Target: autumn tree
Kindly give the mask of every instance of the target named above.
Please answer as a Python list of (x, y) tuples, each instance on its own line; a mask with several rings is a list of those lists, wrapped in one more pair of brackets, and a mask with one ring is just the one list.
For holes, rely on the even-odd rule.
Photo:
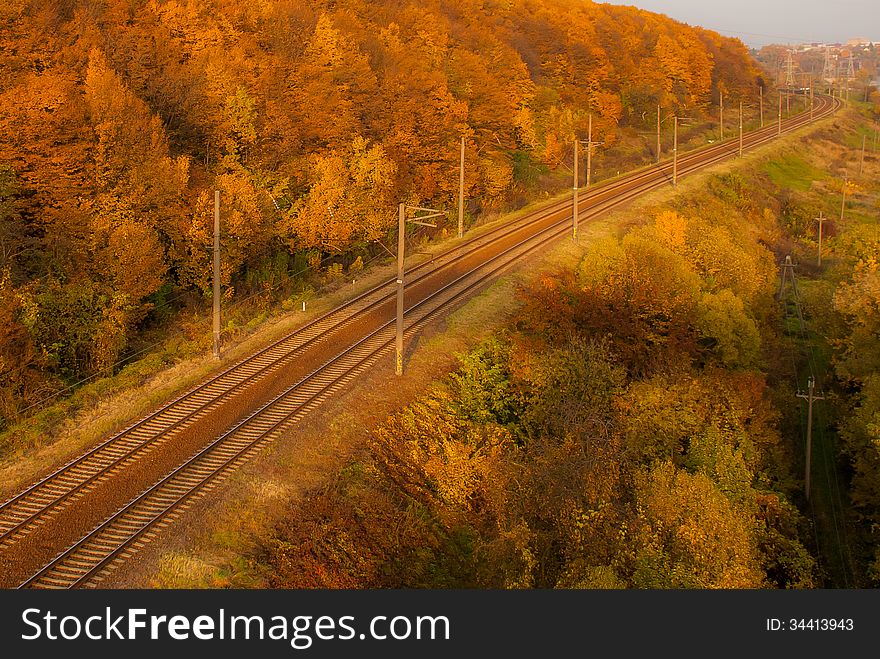
[(8, 423), (17, 418), (19, 411), (53, 390), (52, 381), (41, 372), (45, 365), (42, 356), (38, 351), (26, 326), (22, 321), (23, 306), (21, 298), (12, 283), (9, 270), (0, 271), (0, 429), (5, 428)]
[(290, 245), (296, 249), (318, 248), (330, 252), (339, 252), (356, 242), (378, 240), (395, 222), (393, 192), (397, 169), (381, 145), (369, 143), (361, 137), (357, 137), (344, 149), (313, 158), (311, 178), (313, 182), (308, 192), (293, 205), (280, 225)]
[(0, 165), (0, 272), (9, 270), (17, 256), (19, 256), (25, 244), (24, 228), (17, 206), (17, 196), (21, 191), (14, 172), (10, 166)]
[(691, 474), (667, 462), (658, 464), (636, 479), (637, 497), (640, 504), (639, 523), (633, 534), (633, 586), (645, 588), (759, 588), (765, 585), (753, 538), (747, 520), (709, 478), (701, 474)]
[[(848, 335), (843, 340), (843, 350), (837, 369), (842, 376), (859, 381), (872, 374), (880, 372), (880, 299), (880, 269), (878, 265), (877, 252), (866, 253), (856, 262), (850, 281), (843, 282), (838, 288), (834, 296), (834, 308), (846, 319), (849, 331)], [(875, 236), (865, 246), (868, 252), (880, 244), (880, 232), (875, 232)]]

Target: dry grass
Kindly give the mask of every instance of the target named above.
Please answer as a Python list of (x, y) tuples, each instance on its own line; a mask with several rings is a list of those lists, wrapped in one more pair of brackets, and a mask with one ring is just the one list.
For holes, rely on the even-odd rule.
[(170, 552), (163, 556), (160, 562), (160, 575), (152, 586), (156, 588), (183, 588), (192, 587), (196, 583), (206, 586), (210, 583), (216, 571), (217, 567), (188, 555)]

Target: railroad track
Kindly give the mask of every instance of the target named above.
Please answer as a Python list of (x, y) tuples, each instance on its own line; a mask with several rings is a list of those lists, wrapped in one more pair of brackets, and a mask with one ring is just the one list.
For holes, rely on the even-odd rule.
[[(334, 332), (356, 323), (368, 313), (393, 299), (396, 292), (394, 278), (372, 288), (196, 386), (78, 457), (0, 505), (0, 546), (15, 542), (45, 521), (61, 511), (92, 488), (113, 476), (120, 468), (173, 439), (176, 435), (210, 413), (223, 399), (235, 394), (281, 370), (306, 351), (327, 342)], [(520, 220), (514, 226), (500, 227), (463, 245), (439, 254), (409, 269), (406, 274), (408, 286), (416, 285), (440, 268), (454, 265), (473, 249), (490, 247), (509, 234), (512, 228), (522, 228), (535, 221), (535, 216), (526, 221)], [(545, 218), (559, 210), (555, 206), (541, 211)]]
[[(97, 585), (113, 567), (134, 553), (231, 472), (382, 357), (394, 342), (391, 319), (336, 354), (205, 445), (27, 578), (19, 587), (65, 588)], [(59, 515), (94, 488), (112, 479), (122, 468), (143, 458), (207, 415), (224, 400), (279, 371), (310, 349), (330, 341), (332, 334), (357, 323), (392, 300), (394, 279), (375, 287), (190, 390), (0, 505), (0, 544), (11, 545)], [(407, 273), (408, 288), (428, 279), (439, 270), (452, 268), (476, 252), (501, 247), (499, 252), (411, 305), (406, 314), (408, 337), (519, 260), (570, 231), (570, 201), (554, 203), (510, 225), (497, 228), (411, 268)], [(671, 175), (671, 162), (667, 161), (581, 193), (585, 220), (666, 183)], [(738, 151), (738, 140), (731, 140), (679, 157), (680, 176), (728, 158)], [(747, 134), (743, 145), (749, 149), (776, 138), (777, 126), (773, 125)], [(821, 96), (814, 116), (823, 117), (840, 107), (837, 100)], [(783, 132), (802, 126), (808, 119), (805, 113), (783, 122)]]

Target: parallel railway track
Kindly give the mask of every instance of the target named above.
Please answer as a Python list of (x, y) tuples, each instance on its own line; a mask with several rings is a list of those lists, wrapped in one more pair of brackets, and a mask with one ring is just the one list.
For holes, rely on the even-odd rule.
[[(181, 458), (177, 467), (162, 472), (162, 476), (21, 581), (19, 587), (68, 588), (98, 585), (113, 569), (175, 520), (191, 503), (215, 487), (222, 479), (387, 353), (394, 340), (390, 312), (395, 282), (389, 279), (214, 376), (65, 465), (0, 505), (0, 551), (17, 544), (55, 519), (74, 512), (76, 502), (98, 488), (111, 486), (113, 479), (169, 444), (177, 435), (198, 424), (227, 401), (274, 377), (311, 352), (330, 350), (331, 357), (316, 364), (309, 373), (276, 391), (247, 415)], [(531, 253), (571, 232), (571, 201), (561, 201), (474, 238), (408, 270), (407, 337)], [(581, 219), (588, 219), (669, 182), (672, 162), (666, 161), (580, 193)], [(679, 176), (707, 167), (738, 152), (738, 140), (731, 140), (679, 157)], [(743, 146), (751, 148), (776, 138), (777, 125), (746, 134)], [(815, 116), (820, 119), (839, 108), (838, 100), (819, 96)], [(806, 112), (783, 122), (783, 133), (808, 123)], [(346, 343), (344, 333), (367, 327), (366, 334)]]

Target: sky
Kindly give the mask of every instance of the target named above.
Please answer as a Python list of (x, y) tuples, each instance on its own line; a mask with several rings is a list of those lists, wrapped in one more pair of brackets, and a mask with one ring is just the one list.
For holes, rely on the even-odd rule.
[(880, 0), (628, 0), (597, 0), (619, 5), (634, 5), (647, 10), (665, 14), (680, 21), (714, 30), (724, 35), (738, 37), (749, 46), (758, 47), (771, 43), (795, 43), (819, 41), (842, 43), (857, 36), (880, 42)]

